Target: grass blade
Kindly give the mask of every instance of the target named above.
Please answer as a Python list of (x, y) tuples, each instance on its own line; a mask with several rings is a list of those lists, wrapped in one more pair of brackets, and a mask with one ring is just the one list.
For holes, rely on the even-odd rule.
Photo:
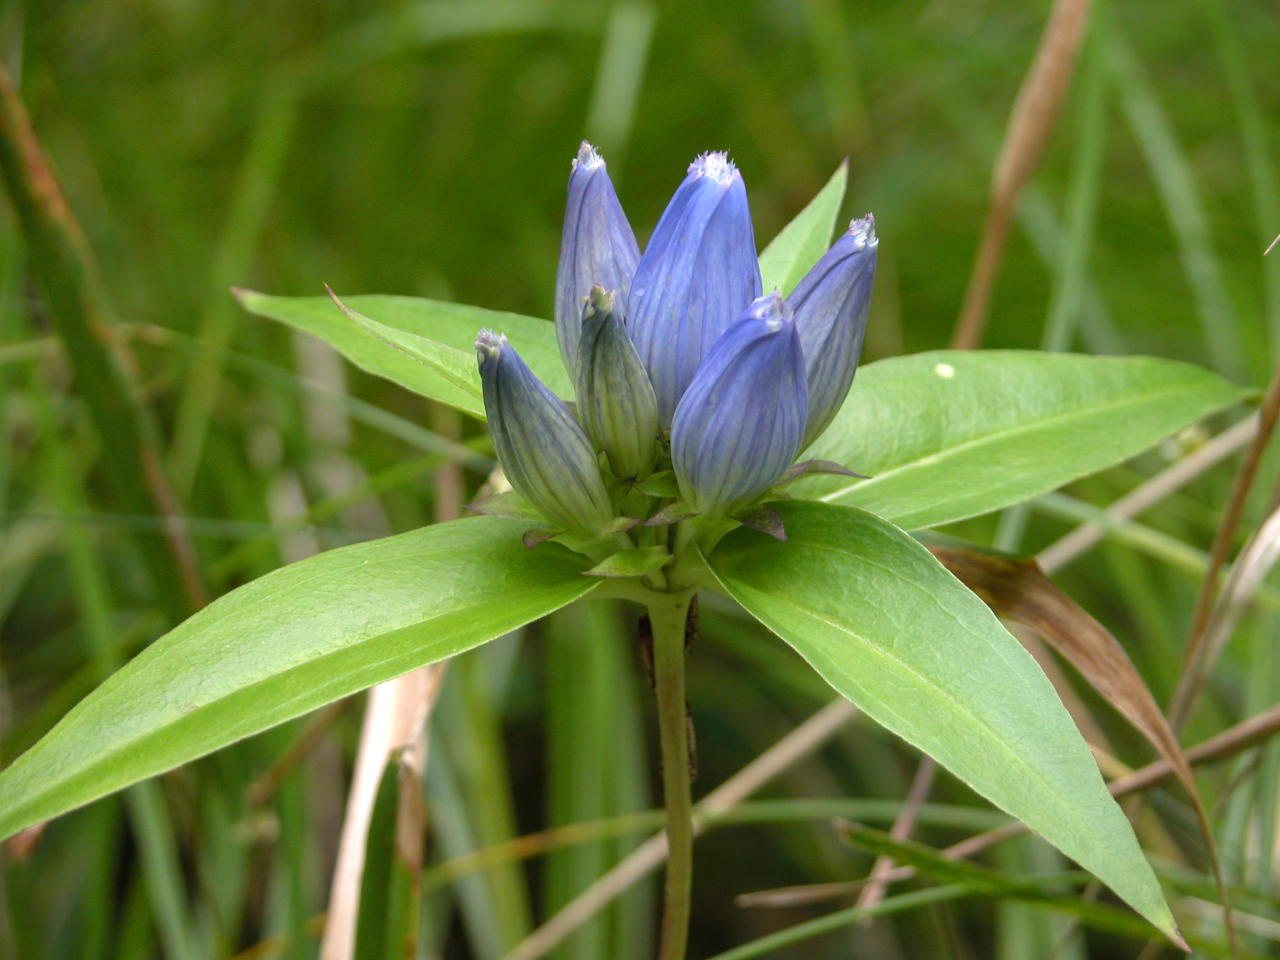
[(149, 556), (161, 601), (175, 618), (207, 602), (194, 550), (184, 527), (181, 510), (162, 469), (155, 426), (119, 356), (123, 349), (113, 336), (113, 325), (87, 243), (67, 204), (6, 70), (0, 65), (0, 170), (24, 231), (33, 266), (43, 286), (77, 380), (77, 389), (84, 395), (100, 437), (118, 454), (103, 459), (116, 503), (126, 512), (140, 514), (154, 512), (166, 518), (164, 541), (139, 541)]

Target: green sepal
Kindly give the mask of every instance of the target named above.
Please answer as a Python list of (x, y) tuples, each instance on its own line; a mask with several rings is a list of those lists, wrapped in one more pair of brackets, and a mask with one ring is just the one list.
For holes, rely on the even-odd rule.
[(627, 516), (618, 516), (603, 527), (601, 531), (601, 538), (608, 538), (620, 533), (624, 533), (640, 523), (640, 519)]
[(563, 535), (566, 532), (562, 530), (543, 528), (536, 528), (525, 531), (522, 535), (521, 540), (524, 547), (531, 549), (555, 538)]
[(675, 498), (679, 496), (678, 484), (673, 470), (665, 470), (654, 474), (634, 484), (635, 489), (650, 496), (664, 499)]
[(612, 555), (584, 572), (590, 576), (613, 578), (621, 578), (645, 576), (660, 569), (670, 561), (671, 557), (665, 546), (639, 547), (621, 551)]
[(758, 503), (747, 510), (736, 515), (732, 519), (745, 526), (767, 535), (779, 541), (784, 542), (788, 540), (783, 519), (777, 508), (767, 503)]
[(698, 514), (690, 505), (680, 499), (666, 505), (646, 521), (643, 525), (651, 527), (669, 525), (694, 517)]

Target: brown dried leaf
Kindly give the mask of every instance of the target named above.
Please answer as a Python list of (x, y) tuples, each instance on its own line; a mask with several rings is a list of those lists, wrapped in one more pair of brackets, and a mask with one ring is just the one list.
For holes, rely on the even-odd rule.
[(1236, 954), (1236, 940), (1230, 902), (1207, 812), (1175, 732), (1117, 638), (1046, 577), (1034, 559), (982, 553), (938, 545), (930, 548), (942, 563), (991, 607), (998, 616), (1021, 623), (1037, 633), (1080, 673), (1096, 691), (1151, 742), (1185, 788), (1191, 800), (1218, 886), (1229, 943)]
[(933, 554), (1000, 617), (1021, 623), (1037, 633), (1080, 672), (1090, 685), (1135, 727), (1170, 764), (1180, 781), (1194, 794), (1195, 788), (1189, 765), (1174, 734), (1160, 708), (1121, 644), (1108, 630), (1044, 575), (1034, 559), (982, 553), (949, 547), (931, 546)]

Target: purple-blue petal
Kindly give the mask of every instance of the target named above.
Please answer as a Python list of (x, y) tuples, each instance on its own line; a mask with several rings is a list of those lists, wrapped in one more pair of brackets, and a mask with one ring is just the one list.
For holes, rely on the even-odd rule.
[(876, 264), (878, 243), (873, 215), (869, 214), (852, 222), (848, 231), (840, 237), (801, 281), (789, 298), (805, 356), (809, 404), (808, 418), (803, 446), (807, 446), (823, 432), (838, 412), (852, 384), (858, 363), (866, 327)]
[(627, 328), (653, 383), (663, 427), (669, 425), (677, 404), (713, 345), (762, 291), (747, 194), (741, 175), (723, 153), (708, 153), (695, 160), (658, 223), (637, 268), (626, 303)]
[(562, 356), (571, 374), (576, 371), (582, 312), (585, 298), (594, 284), (614, 292), (617, 310), (625, 316), (628, 290), (640, 258), (639, 247), (607, 172), (606, 164), (594, 147), (584, 141), (573, 163), (569, 182), (556, 287), (555, 320)]
[(776, 292), (753, 302), (739, 321), (726, 331), (710, 352), (677, 406), (672, 427), (672, 463), (684, 499), (698, 512), (725, 513), (755, 498), (780, 478), (800, 450), (807, 414), (807, 392), (804, 360), (798, 332), (789, 306)]

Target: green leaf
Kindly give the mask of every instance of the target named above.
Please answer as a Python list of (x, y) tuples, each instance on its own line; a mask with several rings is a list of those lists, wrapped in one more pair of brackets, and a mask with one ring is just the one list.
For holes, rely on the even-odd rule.
[(784, 296), (789, 295), (812, 265), (825, 253), (831, 242), (837, 217), (843, 202), (847, 180), (848, 165), (847, 160), (840, 165), (827, 183), (802, 211), (776, 235), (759, 257), (763, 289), (767, 292), (777, 288)]
[[(327, 297), (279, 297), (246, 290), (234, 291), (242, 306), (257, 315), (277, 320), (325, 340), (357, 366), (423, 395), (484, 419), (473, 345), (481, 328), (506, 334), (525, 361), (553, 391), (563, 398), (572, 397), (573, 389), (561, 360), (553, 324), (545, 320), (466, 305), (401, 296), (366, 295), (344, 298), (344, 304), (360, 318), (354, 323)], [(460, 385), (458, 377), (464, 372), (458, 354), (465, 355), (470, 371)]]
[(1101, 357), (1021, 351), (939, 351), (878, 361), (860, 370), (849, 396), (833, 423), (804, 456), (832, 460), (870, 476), (868, 480), (822, 477), (799, 480), (792, 492), (796, 495), (859, 506), (910, 530), (937, 526), (1006, 507), (1133, 456), (1186, 425), (1242, 399), (1246, 391), (1199, 367), (1169, 360), (1135, 357)]
[(151, 645), (76, 706), (52, 731), (0, 774), (0, 838), (384, 680), (469, 649), (542, 616), (589, 592), (599, 581), (581, 576), (582, 560), (556, 543), (529, 552), (519, 542), (525, 524), (488, 517), (477, 517), (431, 526), (401, 535), (333, 550), (277, 570), (220, 598)]
[(980, 601), (904, 531), (863, 510), (811, 502), (778, 502), (790, 540), (784, 543), (742, 527), (728, 534), (710, 558), (711, 568), (731, 597), (798, 651), (830, 685), (874, 719), (930, 755), (983, 796), (1023, 822), (1097, 876), (1162, 931), (1176, 938), (1176, 928), (1155, 878), (1123, 813), (1108, 793), (1091, 754), (1052, 687), (1033, 659)]

